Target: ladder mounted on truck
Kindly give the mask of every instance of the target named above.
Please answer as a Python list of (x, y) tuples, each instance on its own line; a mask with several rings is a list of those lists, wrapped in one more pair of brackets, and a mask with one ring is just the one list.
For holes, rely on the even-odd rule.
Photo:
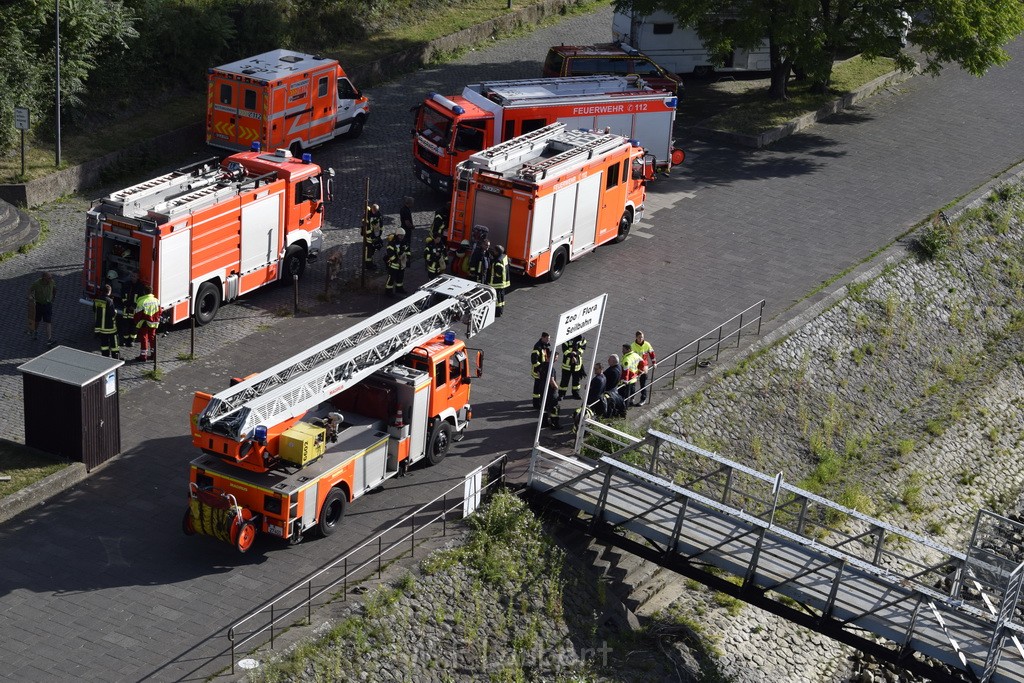
[(494, 102), (503, 106), (528, 100), (532, 103), (548, 100), (562, 100), (572, 97), (603, 96), (609, 93), (644, 91), (648, 89), (647, 83), (638, 75), (594, 75), (563, 78), (541, 78), (483, 82), (478, 85), (469, 85), (466, 89), (476, 92)]
[(326, 399), (361, 381), (378, 369), (396, 360), (416, 346), (448, 330), (454, 324), (461, 321), (467, 325), (467, 336), (472, 336), (493, 322), (496, 296), (492, 287), (460, 278), (443, 275), (422, 286), (415, 294), (362, 322), (258, 374), (215, 395), (197, 417), (197, 428), (238, 440), (251, 437), (257, 425), (269, 426), (302, 414)]
[(155, 206), (166, 201), (172, 197), (187, 193), (215, 182), (222, 176), (223, 172), (219, 167), (217, 156), (206, 159), (113, 193), (93, 203), (92, 209), (111, 215), (136, 218), (147, 218), (150, 210)]
[(499, 174), (503, 177), (517, 177), (530, 182), (536, 182), (557, 171), (561, 171), (622, 144), (624, 138), (618, 135), (582, 130), (566, 130), (564, 122), (556, 122), (532, 132), (512, 139), (473, 155), (460, 165), (460, 171), (470, 173), (474, 170)]

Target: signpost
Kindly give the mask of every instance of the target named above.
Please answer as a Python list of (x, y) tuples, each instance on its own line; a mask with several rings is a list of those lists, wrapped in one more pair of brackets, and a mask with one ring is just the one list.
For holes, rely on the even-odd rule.
[(25, 107), (14, 107), (14, 117), (15, 129), (20, 131), (21, 135), (21, 174), (23, 178), (26, 172), (25, 163), (25, 132), (30, 129), (30, 110)]

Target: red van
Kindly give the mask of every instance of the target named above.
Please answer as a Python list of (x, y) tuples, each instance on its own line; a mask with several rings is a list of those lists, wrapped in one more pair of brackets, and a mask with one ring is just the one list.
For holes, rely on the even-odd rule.
[(586, 46), (569, 46), (563, 45), (551, 47), (544, 62), (543, 73), (544, 77), (557, 77), (603, 75), (638, 75), (651, 87), (667, 91), (675, 95), (680, 95), (681, 80), (678, 76), (664, 69), (638, 50), (625, 43), (604, 43)]

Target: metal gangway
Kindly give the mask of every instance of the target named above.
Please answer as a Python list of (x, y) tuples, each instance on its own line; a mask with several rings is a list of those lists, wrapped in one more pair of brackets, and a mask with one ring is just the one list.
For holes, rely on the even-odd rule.
[(781, 475), (769, 476), (652, 428), (642, 439), (587, 419), (587, 444), (581, 457), (563, 455), (538, 445), (531, 460), (528, 485), (539, 497), (566, 512), (566, 521), (605, 541), (884, 660), (937, 681), (1024, 682), (1024, 612), (1018, 602), (1024, 577), (1024, 549), (1002, 541), (1021, 535), (1024, 525), (984, 510), (978, 514), (967, 552), (959, 552), (786, 483)]

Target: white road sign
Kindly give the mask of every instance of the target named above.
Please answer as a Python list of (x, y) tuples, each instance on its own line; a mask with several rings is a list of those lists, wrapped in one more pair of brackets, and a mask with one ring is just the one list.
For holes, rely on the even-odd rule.
[(14, 115), (15, 129), (18, 130), (26, 131), (30, 129), (30, 111), (28, 108), (20, 107), (14, 107)]

